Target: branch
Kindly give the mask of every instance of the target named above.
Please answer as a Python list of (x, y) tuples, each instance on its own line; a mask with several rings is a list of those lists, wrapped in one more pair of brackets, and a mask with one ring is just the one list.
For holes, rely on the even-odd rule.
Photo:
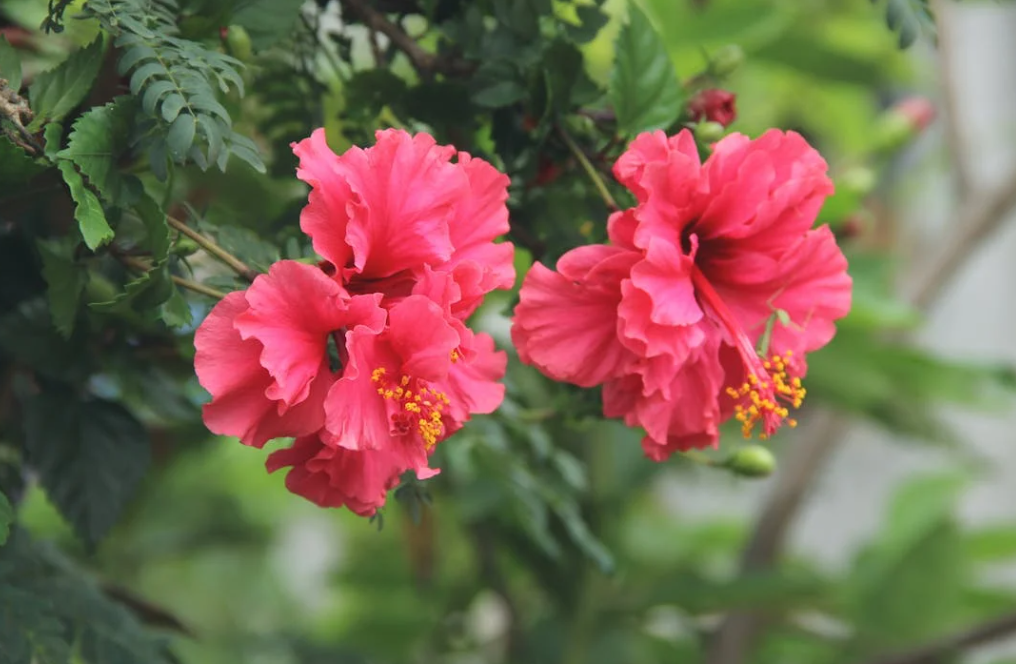
[(918, 647), (912, 650), (872, 660), (869, 664), (936, 664), (966, 648), (985, 644), (1016, 632), (1016, 612), (990, 620), (966, 631), (951, 635)]
[(558, 132), (570, 150), (576, 158), (598, 192), (610, 212), (615, 212), (620, 209), (597, 171), (583, 151), (575, 142), (563, 126), (557, 125)]
[[(171, 280), (180, 287), (220, 300), (226, 297), (226, 294), (218, 290), (204, 285), (175, 275), (170, 275)], [(126, 267), (136, 272), (143, 273), (150, 271), (152, 269), (152, 265), (142, 260), (117, 252), (112, 252), (112, 255)]]
[(964, 138), (959, 122), (958, 96), (956, 86), (954, 55), (956, 44), (954, 38), (953, 21), (944, 16), (949, 10), (944, 2), (938, 0), (932, 5), (936, 16), (937, 40), (937, 60), (940, 89), (944, 111), (944, 134), (952, 159), (957, 189), (961, 200), (965, 200), (970, 196), (972, 179), (967, 164), (967, 157), (963, 150)]
[(253, 282), (259, 273), (248, 266), (243, 262), (222, 248), (210, 238), (192, 229), (183, 222), (167, 215), (167, 221), (169, 225), (192, 240), (208, 253), (225, 264), (240, 276), (249, 282)]
[[(798, 438), (777, 474), (776, 482), (756, 522), (741, 561), (741, 573), (771, 566), (780, 553), (789, 527), (797, 515), (816, 476), (842, 441), (849, 421), (847, 416), (830, 411), (823, 411), (816, 416), (809, 428), (809, 434)], [(1007, 215), (1016, 205), (1016, 174), (1008, 183), (986, 197), (971, 195), (960, 207), (958, 228), (953, 238), (943, 243), (945, 250), (925, 269), (915, 267), (916, 276), (910, 280), (909, 298), (920, 310), (927, 310), (934, 305), (943, 292), (944, 288), (974, 254), (984, 240), (1000, 227)], [(705, 660), (706, 664), (737, 664), (744, 660), (747, 652), (763, 627), (763, 616), (748, 612), (736, 612), (729, 614), (712, 637)]]
[(347, 8), (361, 19), (372, 32), (381, 32), (401, 51), (406, 54), (416, 71), (424, 78), (431, 78), (435, 73), (456, 74), (467, 74), (473, 72), (474, 66), (460, 60), (441, 57), (424, 49), (398, 25), (390, 21), (382, 14), (369, 5), (366, 0), (340, 0), (342, 6)]

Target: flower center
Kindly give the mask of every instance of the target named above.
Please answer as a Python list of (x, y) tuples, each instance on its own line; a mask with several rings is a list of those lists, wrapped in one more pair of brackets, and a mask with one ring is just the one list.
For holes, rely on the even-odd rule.
[(390, 417), (394, 433), (398, 435), (406, 435), (414, 431), (419, 433), (428, 451), (435, 446), (444, 433), (442, 413), (449, 400), (445, 393), (430, 388), (424, 381), (403, 374), (397, 382), (389, 380), (385, 367), (379, 367), (372, 372), (371, 379), (377, 386), (377, 393), (386, 400), (394, 401), (397, 409)]
[(763, 363), (764, 374), (771, 380), (771, 384), (761, 379), (755, 373), (749, 373), (748, 378), (739, 388), (727, 387), (725, 392), (737, 402), (734, 407), (736, 419), (741, 422), (743, 438), (750, 438), (755, 425), (761, 421), (763, 425), (763, 433), (759, 434), (760, 439), (765, 440), (784, 422), (792, 428), (797, 425), (797, 421), (789, 417), (789, 406), (796, 409), (800, 407), (806, 394), (799, 377), (790, 377), (788, 373), (792, 352), (788, 351), (782, 356), (775, 354)]
[(742, 328), (703, 273), (696, 266), (692, 270), (692, 278), (700, 303), (710, 310), (715, 320), (729, 333), (745, 367), (747, 378), (739, 387), (728, 386), (724, 392), (735, 400), (735, 418), (742, 423), (742, 436), (750, 438), (755, 425), (761, 422), (763, 431), (759, 435), (760, 439), (766, 440), (784, 423), (793, 428), (797, 425), (796, 420), (789, 418), (789, 407), (799, 408), (806, 394), (799, 377), (789, 375), (792, 353), (788, 351), (782, 355), (775, 354), (767, 359), (761, 357)]

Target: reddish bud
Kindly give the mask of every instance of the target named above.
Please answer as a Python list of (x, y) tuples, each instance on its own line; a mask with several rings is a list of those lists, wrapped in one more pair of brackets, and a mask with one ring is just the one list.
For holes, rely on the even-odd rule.
[(928, 127), (934, 120), (936, 116), (936, 108), (928, 98), (915, 96), (907, 98), (895, 104), (892, 110), (896, 113), (907, 119), (914, 132), (917, 133), (922, 131)]
[(229, 28), (227, 26), (223, 26), (219, 28), (219, 34), (221, 41), (225, 42), (227, 40), (229, 32)]
[(4, 37), (10, 45), (16, 49), (34, 50), (34, 46), (32, 43), (32, 34), (26, 29), (16, 26), (0, 27), (0, 36)]
[(535, 130), (539, 123), (538, 119), (529, 114), (523, 115), (522, 124), (523, 129), (527, 132), (531, 132)]
[(544, 155), (540, 155), (538, 165), (537, 174), (533, 181), (533, 186), (544, 186), (551, 183), (559, 177), (562, 171), (559, 165)]
[(703, 120), (717, 123), (725, 127), (729, 126), (737, 117), (735, 103), (736, 97), (734, 93), (720, 89), (707, 89), (696, 94), (688, 103), (688, 111), (692, 120), (697, 122)]

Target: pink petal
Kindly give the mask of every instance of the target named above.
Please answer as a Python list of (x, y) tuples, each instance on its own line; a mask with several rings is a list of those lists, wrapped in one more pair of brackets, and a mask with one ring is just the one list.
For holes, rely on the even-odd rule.
[(484, 414), (491, 413), (499, 407), (504, 398), (505, 388), (499, 381), (504, 378), (507, 362), (507, 355), (502, 351), (496, 351), (493, 339), (488, 335), (483, 333), (474, 335), (470, 334), (464, 343), (468, 346), (468, 351), (463, 353), (462, 359), (453, 364), (446, 379), (441, 383), (442, 390), (449, 396), (449, 412), (459, 423), (468, 420), (470, 414)]
[(621, 300), (620, 285), (639, 254), (618, 248), (602, 245), (590, 245), (570, 251), (557, 263), (561, 272), (554, 272), (537, 263), (531, 268), (523, 284), (513, 323), (512, 338), (523, 362), (534, 365), (551, 378), (587, 387), (595, 385), (618, 373), (630, 356), (617, 337), (617, 307)]
[(389, 310), (389, 325), (386, 338), (392, 349), (401, 359), (400, 373), (424, 380), (431, 381), (444, 379), (451, 365), (451, 353), (459, 344), (459, 335), (445, 318), (441, 308), (434, 302), (420, 295), (415, 295), (407, 298)]
[(352, 148), (339, 158), (339, 170), (358, 199), (348, 209), (350, 217), (345, 238), (352, 248), (355, 268), (363, 278), (372, 279), (387, 277), (403, 270), (450, 260), (453, 250), (449, 227), (454, 218), (456, 205), (469, 194), (469, 183), (464, 173), (449, 161), (455, 148), (437, 146), (430, 135), (423, 133), (412, 136), (405, 131), (390, 129), (377, 132), (375, 145), (367, 150)]
[(377, 392), (378, 386), (372, 382), (372, 371), (383, 367), (393, 374), (397, 371), (400, 358), (394, 357), (379, 339), (379, 335), (365, 327), (357, 327), (346, 334), (346, 346), (349, 356), (341, 378), (334, 383), (325, 401), (325, 424), (326, 432), (323, 436), (327, 444), (353, 450), (387, 449), (392, 441), (387, 403)]
[(301, 230), (312, 238), (314, 250), (338, 268), (344, 268), (352, 259), (352, 249), (347, 242), (346, 231), (349, 221), (349, 210), (356, 198), (340, 168), (339, 158), (327, 144), (324, 128), (315, 130), (309, 138), (291, 145), (299, 161), (297, 177), (312, 186), (308, 203), (301, 213), (300, 224)]
[(258, 276), (245, 295), (250, 308), (236, 318), (235, 326), (244, 339), (255, 339), (263, 345), (261, 363), (276, 382), (266, 391), (266, 396), (292, 406), (306, 399), (312, 382), (322, 369), (329, 334), (349, 324), (369, 324), (378, 329), (383, 323), (384, 312), (377, 306), (378, 297), (357, 296), (356, 305), (351, 307), (349, 297), (341, 287), (315, 267), (292, 261), (281, 261), (274, 264), (267, 275)]
[(616, 178), (634, 193), (640, 203), (646, 202), (652, 192), (644, 180), (647, 170), (663, 168), (667, 170), (667, 162), (675, 164), (674, 174), (680, 174), (676, 180), (697, 178), (700, 161), (692, 133), (683, 129), (678, 135), (668, 138), (663, 131), (640, 133), (616, 162), (613, 170)]

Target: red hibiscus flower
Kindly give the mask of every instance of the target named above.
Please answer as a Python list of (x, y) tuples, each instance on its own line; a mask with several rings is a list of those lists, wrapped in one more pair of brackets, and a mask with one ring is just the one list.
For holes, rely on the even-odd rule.
[[(804, 354), (825, 345), (835, 333), (834, 321), (848, 313), (852, 291), (846, 261), (828, 228), (811, 228), (819, 209), (832, 190), (823, 158), (798, 135), (772, 130), (754, 141), (736, 133), (718, 142), (711, 157), (703, 165), (688, 130), (668, 139), (662, 132), (641, 134), (614, 166), (615, 175), (638, 198), (636, 207), (612, 215), (607, 226), (612, 244), (582, 247), (564, 254), (553, 272), (537, 262), (524, 280), (511, 332), (521, 358), (552, 378), (584, 386), (603, 385), (604, 413), (645, 429), (644, 449), (651, 458), (662, 461), (675, 451), (717, 444), (719, 424), (733, 416), (740, 420), (745, 437), (760, 423), (763, 438), (773, 434), (803, 400)], [(757, 347), (764, 334), (769, 348)]]

